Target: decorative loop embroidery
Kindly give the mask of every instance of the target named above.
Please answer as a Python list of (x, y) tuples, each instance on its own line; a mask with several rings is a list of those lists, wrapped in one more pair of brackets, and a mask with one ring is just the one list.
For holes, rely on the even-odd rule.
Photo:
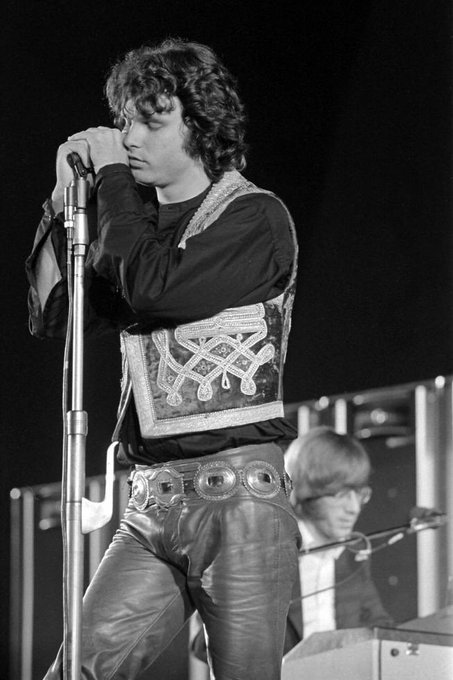
[(240, 389), (243, 394), (252, 395), (256, 393), (256, 384), (253, 378), (259, 367), (271, 361), (275, 355), (275, 348), (271, 343), (267, 343), (256, 352), (254, 346), (266, 337), (268, 329), (264, 316), (264, 305), (258, 304), (238, 309), (226, 310), (216, 317), (178, 327), (175, 332), (175, 340), (190, 353), (190, 357), (183, 364), (177, 361), (171, 353), (167, 334), (164, 330), (153, 333), (153, 340), (160, 357), (157, 380), (158, 386), (167, 393), (167, 403), (173, 406), (181, 405), (182, 399), (180, 391), (184, 382), (190, 380), (198, 383), (197, 396), (200, 401), (209, 401), (213, 396), (212, 382), (217, 378), (221, 377), (221, 385), (224, 390), (231, 389), (230, 374), (240, 379)]

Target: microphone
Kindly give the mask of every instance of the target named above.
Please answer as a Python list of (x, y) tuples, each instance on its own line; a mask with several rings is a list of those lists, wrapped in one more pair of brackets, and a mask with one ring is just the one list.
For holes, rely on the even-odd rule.
[(75, 176), (85, 179), (88, 174), (92, 174), (94, 178), (95, 172), (93, 166), (86, 167), (83, 163), (79, 154), (75, 152), (71, 152), (67, 155), (66, 159), (69, 165), (73, 171)]
[(407, 535), (428, 529), (436, 529), (446, 524), (448, 520), (447, 514), (437, 511), (436, 509), (417, 506), (410, 510), (409, 515), (409, 522), (405, 525), (382, 532), (377, 532), (364, 537), (371, 540), (378, 537), (392, 532), (392, 534), (386, 541), (377, 548), (371, 548), (369, 544), (365, 549), (358, 551), (355, 557), (355, 561), (362, 561), (368, 559), (373, 552), (382, 548), (391, 546), (401, 540)]
[(447, 517), (446, 513), (442, 513), (432, 508), (416, 506), (409, 512), (410, 526), (410, 532), (412, 533), (430, 528), (437, 528), (447, 523)]
[(74, 152), (70, 152), (66, 157), (67, 162), (73, 171), (74, 178), (71, 183), (72, 186), (66, 188), (64, 197), (65, 225), (69, 228), (68, 233), (72, 241), (72, 246), (85, 247), (89, 245), (89, 239), (87, 215), (87, 204), (90, 188), (90, 183), (86, 178), (89, 173), (94, 173), (94, 169), (85, 167), (78, 153)]
[(426, 517), (441, 516), (444, 514), (434, 509), (421, 506), (415, 506), (410, 510), (409, 517), (411, 519), (425, 519)]
[[(427, 529), (436, 529), (443, 525), (448, 521), (447, 514), (438, 511), (434, 509), (421, 507), (413, 507), (409, 514), (409, 521), (403, 525), (373, 532), (369, 534), (364, 534), (360, 532), (354, 531), (348, 539), (343, 539), (329, 543), (320, 545), (300, 551), (302, 555), (334, 548), (341, 546), (347, 546), (361, 538), (366, 541), (366, 547), (356, 552), (355, 561), (362, 561), (368, 559), (372, 553), (394, 544), (402, 539), (407, 535)], [(387, 539), (375, 548), (371, 548), (371, 541), (378, 539)]]

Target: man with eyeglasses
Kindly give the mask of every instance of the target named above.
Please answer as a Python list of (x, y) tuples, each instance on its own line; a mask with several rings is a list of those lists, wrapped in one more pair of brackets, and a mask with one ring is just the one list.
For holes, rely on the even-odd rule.
[[(299, 560), (300, 582), (296, 583), (287, 619), (284, 654), (301, 640), (316, 632), (339, 629), (393, 625), (393, 621), (383, 606), (371, 577), (369, 560), (357, 559), (359, 550), (357, 545), (335, 547), (310, 553), (309, 549), (333, 543), (350, 537), (362, 508), (371, 498), (371, 489), (368, 485), (371, 468), (368, 454), (358, 440), (349, 435), (336, 433), (332, 428), (323, 426), (312, 429), (309, 433), (293, 441), (285, 453), (285, 466), (293, 485), (290, 501), (297, 517), (303, 544)], [(196, 658), (206, 661), (206, 647), (202, 631), (194, 637), (191, 648)]]
[(392, 625), (392, 619), (384, 609), (371, 577), (369, 560), (358, 560), (358, 549), (356, 545), (339, 546), (309, 553), (310, 549), (350, 538), (362, 508), (371, 499), (371, 489), (368, 485), (371, 468), (369, 457), (362, 445), (353, 436), (336, 433), (331, 427), (317, 427), (292, 442), (285, 455), (285, 465), (294, 485), (290, 500), (297, 516), (303, 543), (299, 561), (300, 589), (296, 588), (288, 616), (285, 649), (285, 654), (302, 639), (315, 632), (348, 628)]

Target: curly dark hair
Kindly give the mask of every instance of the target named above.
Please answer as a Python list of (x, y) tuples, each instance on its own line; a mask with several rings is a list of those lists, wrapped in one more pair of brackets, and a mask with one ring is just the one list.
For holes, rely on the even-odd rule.
[(235, 80), (211, 49), (205, 45), (176, 38), (169, 38), (154, 46), (143, 46), (124, 55), (111, 69), (106, 82), (105, 90), (109, 105), (115, 119), (115, 124), (121, 127), (125, 124), (125, 111), (127, 102), (133, 102), (134, 108), (145, 121), (154, 113), (173, 109), (172, 97), (177, 96), (181, 102), (183, 119), (190, 131), (185, 150), (191, 158), (200, 159), (209, 178), (217, 182), (225, 171), (234, 169), (241, 170), (245, 167), (245, 155), (247, 147), (244, 140), (246, 118), (243, 105), (239, 97)]

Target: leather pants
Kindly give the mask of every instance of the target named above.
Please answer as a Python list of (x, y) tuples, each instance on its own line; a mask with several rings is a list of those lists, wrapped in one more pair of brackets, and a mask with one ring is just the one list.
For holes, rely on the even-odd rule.
[[(181, 629), (196, 608), (205, 626), (212, 673), (216, 680), (278, 680), (280, 676), (287, 614), (293, 585), (298, 573), (298, 550), (300, 538), (297, 523), (283, 487), (271, 498), (259, 498), (241, 484), (235, 494), (225, 499), (210, 501), (191, 494), (188, 498), (166, 508), (153, 505), (139, 512), (130, 501), (120, 525), (84, 597), (82, 636), (82, 678), (89, 680), (132, 680), (151, 665)], [(267, 461), (283, 475), (283, 454), (277, 446), (267, 444), (263, 446), (247, 446), (196, 459), (202, 463), (224, 460), (235, 465), (242, 465), (254, 460)], [(44, 679), (51, 680), (62, 677), (61, 652)]]

